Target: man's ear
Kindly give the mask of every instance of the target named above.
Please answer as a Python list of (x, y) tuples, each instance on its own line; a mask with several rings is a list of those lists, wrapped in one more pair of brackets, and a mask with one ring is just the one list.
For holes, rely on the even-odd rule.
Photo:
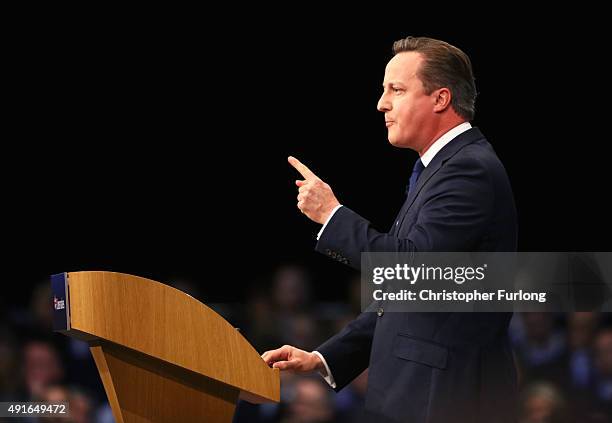
[(451, 104), (452, 94), (448, 88), (442, 88), (435, 90), (432, 94), (434, 102), (434, 112), (441, 112), (447, 109)]

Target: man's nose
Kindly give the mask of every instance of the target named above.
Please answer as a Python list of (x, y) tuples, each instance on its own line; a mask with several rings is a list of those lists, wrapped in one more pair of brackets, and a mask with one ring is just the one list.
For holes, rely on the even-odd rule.
[(377, 104), (377, 110), (381, 112), (386, 112), (390, 110), (391, 110), (391, 104), (387, 98), (386, 94), (382, 94)]

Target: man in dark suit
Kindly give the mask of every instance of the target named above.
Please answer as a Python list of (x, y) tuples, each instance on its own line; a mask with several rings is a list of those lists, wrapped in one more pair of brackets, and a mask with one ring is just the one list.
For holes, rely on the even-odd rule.
[[(313, 221), (324, 224), (315, 249), (358, 270), (361, 252), (515, 251), (517, 234), (515, 204), (506, 171), (480, 130), (468, 124), (473, 119), (476, 90), (469, 58), (456, 47), (434, 39), (409, 37), (394, 43), (394, 56), (387, 65), (378, 109), (384, 113), (390, 144), (415, 150), (421, 155), (414, 168), (407, 198), (389, 232), (379, 233), (366, 219), (339, 203), (330, 187), (294, 157), (288, 160), (305, 178), (295, 182), (299, 188), (298, 208)], [(262, 355), (266, 362), (282, 370), (319, 371), (336, 391), (341, 389), (369, 366), (369, 378), (365, 407), (376, 419), (403, 422), (515, 422), (516, 374), (507, 335), (510, 313), (385, 313), (383, 304), (372, 312), (364, 312), (339, 333), (311, 353), (287, 345)]]

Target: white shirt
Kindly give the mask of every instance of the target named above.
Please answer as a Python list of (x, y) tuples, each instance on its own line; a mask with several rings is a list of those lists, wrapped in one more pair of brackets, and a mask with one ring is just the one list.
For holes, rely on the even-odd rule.
[[(468, 122), (464, 122), (448, 131), (435, 141), (429, 148), (420, 158), (425, 168), (430, 163), (438, 152), (451, 141), (462, 133), (472, 128), (471, 124)], [(313, 351), (322, 361), (325, 367), (328, 376), (323, 376), (326, 381), (332, 388), (336, 389), (336, 384), (326, 361), (322, 354), (317, 351)], [(337, 205), (332, 211), (317, 236), (317, 240), (318, 240), (333, 216), (342, 205)]]

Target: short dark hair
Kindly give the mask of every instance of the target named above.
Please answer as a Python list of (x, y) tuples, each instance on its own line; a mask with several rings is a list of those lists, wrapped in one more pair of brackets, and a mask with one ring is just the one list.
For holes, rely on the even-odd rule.
[(450, 89), (452, 97), (451, 105), (457, 114), (469, 121), (473, 119), (475, 114), (475, 104), (477, 93), (471, 62), (468, 56), (458, 48), (450, 44), (440, 40), (424, 37), (414, 37), (410, 36), (403, 39), (395, 41), (393, 45), (393, 54), (414, 51), (422, 54), (424, 61), (416, 73), (423, 84), (426, 93), (429, 94), (435, 90), (444, 87)]

